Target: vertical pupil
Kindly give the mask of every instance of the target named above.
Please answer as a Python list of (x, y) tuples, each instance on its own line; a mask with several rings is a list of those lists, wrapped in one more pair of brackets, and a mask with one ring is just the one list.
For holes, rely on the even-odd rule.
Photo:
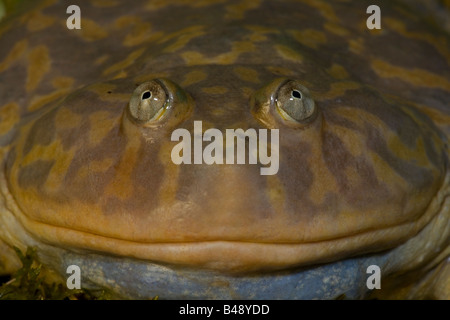
[(300, 92), (296, 90), (293, 90), (292, 92), (292, 96), (295, 98), (301, 99), (302, 97)]
[(149, 91), (145, 91), (142, 95), (142, 100), (149, 99), (151, 96), (151, 92)]

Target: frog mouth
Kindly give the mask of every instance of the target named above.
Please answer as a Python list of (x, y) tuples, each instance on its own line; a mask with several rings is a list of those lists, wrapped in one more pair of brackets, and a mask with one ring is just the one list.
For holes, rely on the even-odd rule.
[[(394, 247), (404, 242), (419, 231), (422, 224), (402, 225), (386, 229), (373, 231), (347, 237), (325, 241), (306, 243), (267, 243), (228, 241), (215, 241), (172, 243), (142, 243), (121, 239), (110, 238), (88, 233), (45, 224), (25, 219), (22, 223), (27, 231), (32, 234), (32, 237), (47, 244), (68, 249), (85, 250), (146, 260), (154, 263), (199, 268), (231, 273), (238, 272), (267, 271), (279, 270), (333, 261), (361, 254), (380, 251)], [(373, 239), (383, 239), (374, 242)]]
[(174, 242), (146, 242), (102, 235), (50, 224), (29, 218), (19, 207), (11, 194), (7, 190), (5, 180), (1, 181), (0, 204), (4, 209), (0, 217), (0, 222), (4, 226), (0, 236), (8, 238), (10, 245), (21, 246), (51, 246), (71, 250), (104, 254), (137, 259), (157, 264), (200, 269), (204, 269), (228, 273), (234, 273), (281, 270), (335, 261), (353, 256), (381, 251), (395, 247), (416, 236), (425, 226), (435, 223), (437, 229), (444, 228), (444, 232), (436, 231), (438, 235), (449, 233), (450, 226), (446, 223), (450, 218), (450, 201), (448, 183), (450, 175), (447, 175), (445, 185), (432, 200), (425, 213), (416, 220), (380, 229), (369, 230), (351, 235), (316, 241), (292, 243), (221, 240)]
[(28, 235), (22, 237), (27, 245), (39, 246), (43, 244), (63, 248), (139, 259), (162, 265), (173, 265), (179, 267), (197, 268), (229, 273), (234, 273), (281, 270), (285, 269), (335, 261), (349, 257), (366, 253), (378, 252), (395, 247), (418, 233), (429, 221), (432, 215), (426, 215), (414, 223), (404, 224), (384, 229), (371, 231), (351, 236), (323, 241), (304, 243), (268, 243), (229, 241), (207, 241), (168, 243), (146, 243), (108, 237), (34, 221), (22, 216), (18, 220), (14, 220), (15, 225), (12, 230), (24, 229), (17, 232)]

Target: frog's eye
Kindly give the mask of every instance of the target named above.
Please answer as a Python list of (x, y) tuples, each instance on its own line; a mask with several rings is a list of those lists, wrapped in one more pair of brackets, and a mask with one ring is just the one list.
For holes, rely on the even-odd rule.
[(311, 97), (308, 89), (296, 81), (294, 80), (289, 80), (281, 85), (275, 95), (275, 101), (277, 110), (283, 119), (300, 122), (304, 122), (309, 120), (316, 114), (316, 109), (314, 101)]
[(138, 123), (146, 123), (159, 120), (163, 115), (169, 100), (169, 96), (162, 84), (157, 80), (151, 80), (153, 81), (146, 82), (138, 86), (135, 90), (130, 100), (128, 108), (129, 114), (132, 118), (132, 119)]

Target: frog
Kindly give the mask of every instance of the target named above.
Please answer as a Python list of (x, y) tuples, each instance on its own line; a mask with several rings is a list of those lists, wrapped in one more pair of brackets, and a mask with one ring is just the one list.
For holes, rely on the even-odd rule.
[[(379, 16), (367, 11), (371, 1), (245, 0), (93, 1), (72, 3), (46, 0), (24, 3), (0, 22), (0, 273), (7, 274), (21, 267), (13, 248), (35, 247), (39, 261), (64, 283), (76, 265), (83, 288), (104, 288), (125, 299), (278, 299), (450, 299), (449, 199), (450, 177), (448, 166), (450, 125), (450, 69), (449, 34), (440, 23), (402, 1), (378, 1)], [(237, 147), (243, 140), (244, 161), (232, 155), (229, 162), (214, 156)], [(273, 157), (274, 171), (261, 161), (250, 161), (250, 154), (259, 159), (262, 151)], [(179, 130), (202, 142), (200, 149), (175, 134)], [(206, 150), (229, 130), (237, 135)], [(252, 132), (263, 142), (251, 149)], [(379, 28), (369, 28), (368, 19), (379, 19)], [(189, 145), (194, 154), (186, 156)], [(194, 161), (200, 151), (202, 161)]]

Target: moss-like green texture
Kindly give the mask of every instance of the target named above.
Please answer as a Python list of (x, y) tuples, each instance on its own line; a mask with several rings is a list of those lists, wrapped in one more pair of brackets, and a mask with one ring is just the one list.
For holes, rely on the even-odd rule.
[(77, 290), (70, 290), (62, 284), (48, 281), (42, 271), (42, 265), (38, 262), (35, 248), (28, 248), (25, 254), (18, 249), (14, 248), (22, 263), (22, 268), (12, 275), (11, 279), (0, 287), (0, 300), (102, 300), (109, 299), (110, 295), (106, 292), (102, 290), (95, 291), (91, 291), (83, 289)]

